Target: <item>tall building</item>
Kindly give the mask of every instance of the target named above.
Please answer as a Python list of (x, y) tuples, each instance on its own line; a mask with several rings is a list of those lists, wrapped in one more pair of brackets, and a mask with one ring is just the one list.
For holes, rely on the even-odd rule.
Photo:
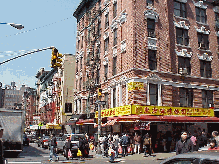
[[(76, 109), (77, 113), (94, 113), (96, 110), (95, 100), (106, 101), (106, 105), (103, 106), (102, 117), (114, 117), (118, 121), (151, 121), (158, 120), (162, 123), (168, 120), (169, 116), (185, 116), (180, 120), (174, 118), (174, 122), (181, 122), (186, 119), (190, 123), (194, 118), (198, 122), (203, 122), (200, 117), (192, 117), (195, 116), (203, 116), (207, 122), (212, 122), (210, 117), (219, 109), (219, 88), (218, 72), (219, 68), (218, 61), (219, 28), (218, 24), (219, 8), (213, 5), (213, 1), (185, 0), (140, 0), (136, 1), (122, 0), (82, 0), (73, 15), (77, 19), (76, 86)], [(135, 125), (123, 124), (119, 127), (124, 131), (130, 130), (134, 132)], [(98, 88), (102, 88), (102, 96), (98, 98), (97, 93)], [(131, 117), (122, 118), (125, 116), (136, 115), (136, 120)], [(206, 130), (208, 125), (204, 124), (201, 128)], [(155, 123), (156, 129), (161, 126)], [(171, 124), (171, 128), (176, 125)]]
[(0, 81), (0, 108), (3, 108), (4, 100), (4, 89), (2, 87), (2, 83)]

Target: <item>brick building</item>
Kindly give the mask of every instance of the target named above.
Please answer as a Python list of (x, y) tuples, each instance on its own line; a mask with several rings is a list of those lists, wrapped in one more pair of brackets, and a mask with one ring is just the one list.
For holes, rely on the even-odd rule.
[[(219, 68), (218, 63), (218, 43), (219, 37), (218, 26), (219, 7), (213, 6), (212, 1), (184, 0), (134, 0), (130, 1), (126, 0), (83, 0), (75, 11), (73, 15), (77, 20), (76, 91), (76, 113), (90, 113), (95, 112), (95, 106), (94, 102), (97, 100), (97, 88), (101, 88), (103, 92), (101, 100), (107, 102), (102, 113), (102, 117), (133, 114), (140, 115), (144, 121), (148, 121), (147, 115), (184, 115), (187, 120), (187, 116), (214, 116), (213, 106), (216, 112), (219, 107), (219, 88), (218, 72)], [(120, 114), (107, 109), (115, 109), (120, 106)], [(130, 112), (121, 114), (126, 107), (130, 108)]]

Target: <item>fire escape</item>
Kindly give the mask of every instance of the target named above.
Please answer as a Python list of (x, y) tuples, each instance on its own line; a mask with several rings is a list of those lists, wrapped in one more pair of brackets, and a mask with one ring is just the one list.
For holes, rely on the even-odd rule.
[(86, 35), (87, 41), (87, 54), (85, 62), (86, 80), (85, 85), (85, 89), (88, 93), (87, 98), (87, 102), (86, 109), (87, 117), (90, 118), (90, 112), (93, 105), (94, 99), (94, 95), (98, 89), (96, 88), (100, 88), (100, 68), (101, 64), (100, 57), (100, 40), (99, 42), (100, 34), (100, 22), (101, 10), (99, 9), (94, 8), (91, 12), (87, 13), (88, 15), (89, 23), (87, 29), (87, 37)]

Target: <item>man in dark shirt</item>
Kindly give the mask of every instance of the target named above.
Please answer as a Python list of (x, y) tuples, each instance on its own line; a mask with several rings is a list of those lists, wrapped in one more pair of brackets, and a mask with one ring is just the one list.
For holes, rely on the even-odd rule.
[(52, 134), (50, 140), (50, 157), (49, 161), (52, 161), (52, 156), (54, 155), (55, 156), (57, 161), (59, 160), (59, 158), (57, 154), (56, 154), (54, 149), (57, 147), (55, 134)]
[(181, 139), (177, 142), (176, 147), (176, 155), (179, 154), (187, 153), (188, 152), (192, 152), (193, 150), (193, 144), (191, 140), (189, 138), (188, 140), (187, 133), (188, 132), (182, 132), (181, 135)]

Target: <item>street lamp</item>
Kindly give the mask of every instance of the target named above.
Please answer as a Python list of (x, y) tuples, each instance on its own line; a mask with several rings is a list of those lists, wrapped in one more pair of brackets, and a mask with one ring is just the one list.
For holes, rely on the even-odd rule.
[(6, 23), (0, 22), (0, 24), (4, 24), (11, 25), (13, 27), (18, 29), (19, 30), (23, 29), (24, 27), (24, 26), (20, 24), (10, 23)]

